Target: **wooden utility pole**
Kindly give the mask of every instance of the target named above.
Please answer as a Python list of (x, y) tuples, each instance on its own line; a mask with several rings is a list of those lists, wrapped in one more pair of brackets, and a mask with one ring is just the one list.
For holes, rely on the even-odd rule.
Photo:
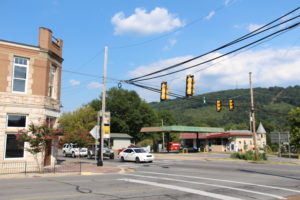
[[(165, 141), (164, 141), (165, 135), (164, 132), (162, 132), (162, 150), (164, 151), (165, 150)], [(161, 125), (162, 125), (162, 129), (163, 129), (163, 119), (161, 119)], [(163, 130), (162, 130), (163, 131)]]
[(103, 166), (103, 154), (104, 138), (104, 123), (105, 109), (106, 91), (106, 82), (107, 66), (107, 62), (108, 48), (109, 47), (105, 46), (104, 59), (104, 64), (103, 79), (103, 83), (102, 98), (102, 102), (101, 119), (101, 126), (100, 139), (99, 143), (100, 142), (98, 155), (97, 166)]
[(252, 72), (249, 72), (250, 91), (251, 101), (251, 112), (252, 124), (252, 128), (253, 140), (255, 151), (255, 160), (258, 160), (258, 152), (257, 143), (256, 126), (255, 116), (254, 103), (254, 98), (253, 93), (252, 82), (251, 75), (252, 77)]

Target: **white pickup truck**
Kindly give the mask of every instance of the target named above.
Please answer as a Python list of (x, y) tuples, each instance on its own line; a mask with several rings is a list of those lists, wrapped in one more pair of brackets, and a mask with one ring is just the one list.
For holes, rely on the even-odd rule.
[(76, 144), (68, 143), (67, 143), (63, 145), (63, 153), (62, 151), (64, 157), (70, 156), (75, 157), (73, 158), (80, 156), (80, 157), (84, 157), (87, 156), (88, 151), (87, 148), (83, 147), (84, 148), (79, 148)]

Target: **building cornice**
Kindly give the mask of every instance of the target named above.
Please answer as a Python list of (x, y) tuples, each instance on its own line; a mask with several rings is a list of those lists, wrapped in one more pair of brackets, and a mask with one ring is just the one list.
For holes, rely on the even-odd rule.
[(20, 48), (24, 48), (32, 50), (40, 51), (41, 49), (39, 47), (31, 45), (24, 44), (22, 43), (18, 43), (4, 40), (0, 40), (0, 44), (11, 46)]

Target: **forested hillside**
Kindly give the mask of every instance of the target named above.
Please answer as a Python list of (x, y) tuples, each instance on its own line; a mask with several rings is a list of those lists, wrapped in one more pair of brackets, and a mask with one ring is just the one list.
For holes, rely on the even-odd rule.
[[(249, 129), (250, 93), (249, 89), (237, 89), (233, 90), (229, 90), (203, 94), (186, 99), (176, 99), (158, 103), (149, 103), (155, 110), (168, 110), (173, 113), (177, 120), (177, 123), (183, 125), (206, 126), (224, 127), (227, 129)], [(290, 110), (295, 107), (300, 107), (300, 86), (283, 88), (281, 87), (259, 88), (254, 88), (254, 97), (256, 116), (257, 122), (262, 122), (267, 130), (268, 131), (283, 129), (285, 129), (287, 124), (287, 115)], [(218, 99), (222, 100), (222, 112), (216, 112), (215, 101)], [(229, 111), (228, 105), (228, 101), (230, 98), (234, 100), (235, 106), (234, 111)], [(203, 98), (205, 97), (206, 103), (204, 103)]]

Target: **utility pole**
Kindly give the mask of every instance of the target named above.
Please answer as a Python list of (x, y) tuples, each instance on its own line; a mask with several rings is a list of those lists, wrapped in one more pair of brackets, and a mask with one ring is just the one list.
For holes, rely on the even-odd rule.
[(290, 136), (288, 131), (287, 135), (288, 133), (288, 148), (289, 154), (289, 158), (291, 158), (291, 154), (290, 143)]
[(102, 99), (102, 110), (101, 116), (102, 114), (101, 123), (100, 141), (100, 142), (98, 154), (97, 166), (103, 166), (103, 146), (104, 138), (103, 140), (104, 134), (104, 121), (105, 109), (106, 91), (106, 82), (107, 66), (108, 48), (106, 45), (104, 49), (105, 50), (104, 55), (104, 65), (103, 78), (103, 82)]
[(279, 154), (279, 157), (281, 157), (281, 133), (280, 132), (281, 130), (279, 128), (279, 152), (278, 150)]
[[(165, 139), (164, 132), (162, 132), (162, 133), (162, 150), (166, 150), (165, 149), (164, 145), (165, 147), (164, 137)], [(161, 120), (162, 130), (163, 128), (163, 119), (161, 119)]]
[(255, 115), (254, 106), (254, 98), (253, 93), (252, 82), (251, 75), (252, 77), (252, 72), (249, 72), (250, 91), (251, 101), (251, 109), (252, 125), (252, 130), (253, 138), (254, 142), (253, 140), (255, 151), (255, 160), (258, 160), (258, 151), (257, 144), (256, 127)]
[[(100, 128), (99, 130), (100, 124), (100, 113), (98, 110), (97, 115), (97, 133), (95, 141), (95, 160), (97, 164), (99, 156), (98, 155), (99, 151), (99, 147), (100, 133)], [(98, 153), (97, 150), (97, 146), (98, 148)]]

